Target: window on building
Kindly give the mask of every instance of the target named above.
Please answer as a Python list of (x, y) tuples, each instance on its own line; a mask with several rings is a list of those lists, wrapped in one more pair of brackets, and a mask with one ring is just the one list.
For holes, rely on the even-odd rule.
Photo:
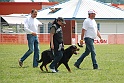
[(40, 27), (40, 33), (44, 33), (44, 25), (43, 23)]
[(97, 23), (97, 27), (100, 32), (100, 23)]
[(50, 8), (50, 12), (48, 13), (54, 13), (60, 10), (62, 8)]
[(52, 25), (52, 23), (50, 21), (48, 24), (48, 33), (50, 33), (50, 28)]

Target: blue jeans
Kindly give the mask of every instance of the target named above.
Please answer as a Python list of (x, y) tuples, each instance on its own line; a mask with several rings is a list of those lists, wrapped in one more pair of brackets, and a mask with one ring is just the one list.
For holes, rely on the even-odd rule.
[(39, 59), (39, 48), (38, 43), (39, 45), (38, 38), (37, 36), (33, 36), (32, 34), (27, 34), (28, 45), (29, 49), (23, 56), (21, 59), (22, 62), (31, 54), (34, 52), (33, 63), (33, 67), (37, 67), (38, 65), (37, 59), (38, 61)]
[(79, 66), (81, 64), (85, 57), (89, 55), (89, 53), (91, 53), (91, 57), (93, 66), (98, 66), (97, 63), (95, 56), (96, 56), (94, 45), (93, 42), (94, 44), (94, 39), (89, 38), (85, 38), (85, 42), (86, 46), (85, 51), (75, 63), (75, 65)]
[(53, 61), (50, 65), (50, 68), (55, 69), (56, 69), (57, 65), (57, 64), (61, 59), (63, 55), (63, 51), (59, 50), (61, 51), (54, 50), (54, 54), (55, 56)]

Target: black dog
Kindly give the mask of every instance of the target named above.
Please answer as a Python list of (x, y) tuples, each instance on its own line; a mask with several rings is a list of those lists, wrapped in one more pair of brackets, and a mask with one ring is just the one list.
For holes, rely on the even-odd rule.
[[(63, 51), (63, 56), (57, 65), (57, 68), (63, 63), (69, 72), (71, 72), (70, 67), (69, 69), (68, 62), (69, 60), (73, 54), (77, 54), (76, 50), (77, 51), (79, 51), (79, 48), (76, 47), (78, 46), (72, 45), (70, 46)], [(50, 50), (47, 50), (43, 51), (41, 55), (41, 59), (38, 61), (39, 63), (42, 62), (42, 66), (41, 64), (40, 68), (43, 72), (43, 65), (45, 67), (47, 72), (48, 72), (48, 70), (46, 66), (48, 63), (52, 62), (53, 58), (54, 58), (52, 54), (52, 51)]]

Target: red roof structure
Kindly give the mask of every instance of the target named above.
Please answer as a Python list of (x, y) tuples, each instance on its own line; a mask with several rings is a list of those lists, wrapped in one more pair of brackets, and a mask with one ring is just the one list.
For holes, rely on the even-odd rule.
[(114, 6), (118, 8), (124, 9), (124, 4), (111, 4), (111, 6)]
[(40, 10), (45, 7), (51, 6), (56, 4), (59, 2), (0, 2), (0, 15), (16, 14), (29, 14), (32, 9), (35, 9)]

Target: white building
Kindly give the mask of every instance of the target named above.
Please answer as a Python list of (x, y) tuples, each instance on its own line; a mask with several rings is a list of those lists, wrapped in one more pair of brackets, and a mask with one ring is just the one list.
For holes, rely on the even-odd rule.
[[(124, 10), (117, 8), (101, 2), (98, 2), (94, 0), (71, 0), (66, 2), (58, 4), (57, 5), (46, 8), (39, 11), (38, 14), (37, 18), (43, 22), (47, 23), (51, 20), (52, 20), (57, 17), (61, 17), (60, 16), (66, 19), (74, 19), (76, 20), (76, 24), (78, 25), (74, 26), (77, 28), (76, 31), (78, 33), (82, 32), (81, 31), (82, 23), (84, 19), (88, 17), (88, 15), (87, 11), (91, 9), (93, 9), (97, 12), (96, 17), (97, 18), (95, 18), (98, 24), (99, 29), (101, 33), (124, 33)], [(51, 10), (54, 10), (57, 9), (58, 11), (51, 13), (50, 14)]]

